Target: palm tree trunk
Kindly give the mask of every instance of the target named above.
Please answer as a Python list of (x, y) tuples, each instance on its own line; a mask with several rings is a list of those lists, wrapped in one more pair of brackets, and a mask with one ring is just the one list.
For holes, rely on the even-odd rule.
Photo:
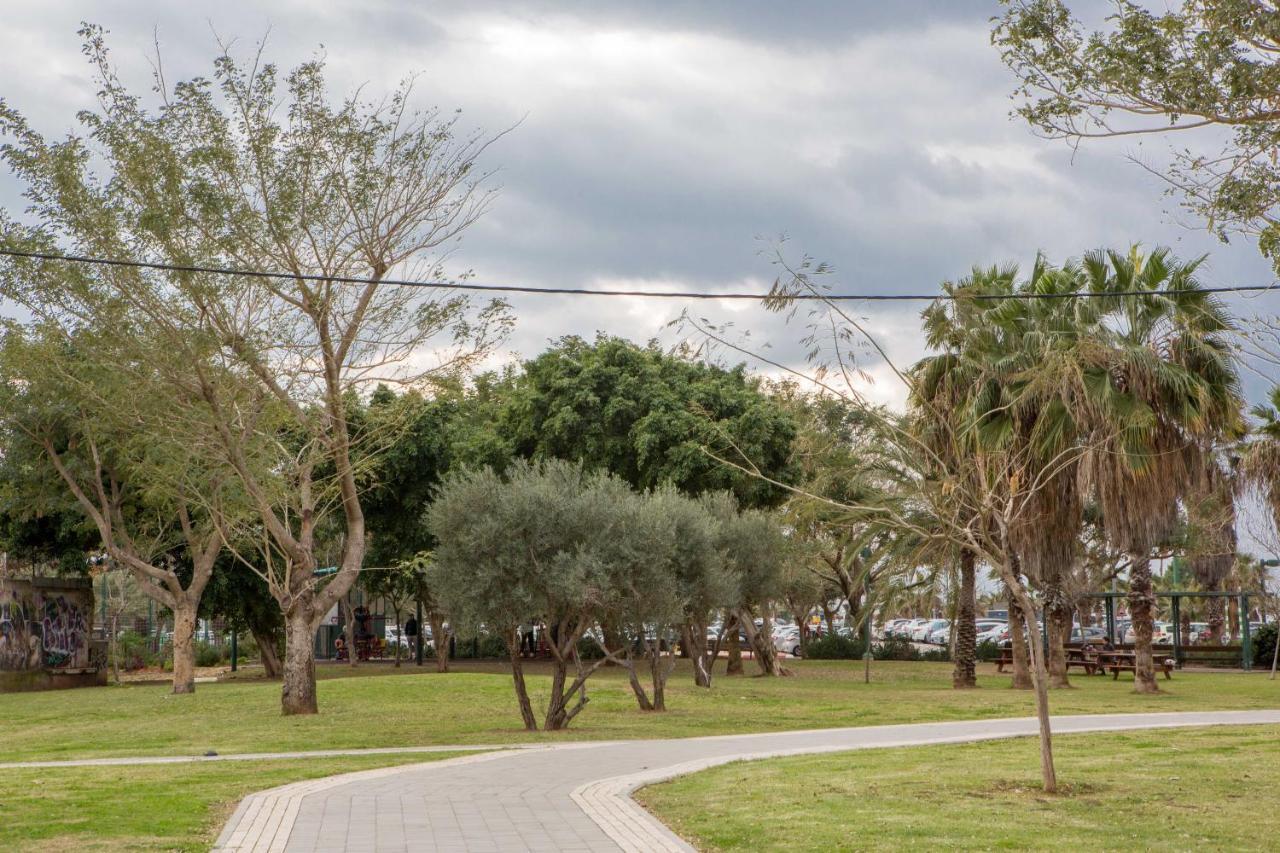
[(1046, 606), (1046, 614), (1049, 644), (1048, 670), (1050, 687), (1056, 689), (1071, 687), (1068, 676), (1066, 645), (1070, 637), (1072, 622), (1072, 609), (1064, 594), (1058, 589), (1049, 590), (1049, 602)]
[(975, 554), (966, 547), (960, 554), (960, 580), (956, 618), (954, 628), (954, 656), (953, 689), (976, 688), (976, 583)]
[(1159, 693), (1159, 688), (1155, 676), (1152, 643), (1155, 601), (1149, 555), (1146, 551), (1130, 553), (1131, 562), (1128, 601), (1133, 630), (1135, 635), (1135, 691), (1144, 694)]

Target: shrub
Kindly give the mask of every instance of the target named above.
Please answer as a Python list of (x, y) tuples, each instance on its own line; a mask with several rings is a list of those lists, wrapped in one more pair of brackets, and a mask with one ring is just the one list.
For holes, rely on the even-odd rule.
[(977, 649), (977, 661), (995, 662), (1001, 657), (1001, 650), (998, 644), (990, 640), (986, 640), (978, 644)]
[(579, 657), (584, 660), (597, 660), (604, 657), (604, 652), (596, 640), (588, 636), (584, 636), (578, 641), (577, 648)]
[(865, 648), (861, 640), (836, 634), (827, 634), (817, 638), (810, 639), (803, 651), (805, 658), (817, 660), (860, 659), (863, 655)]
[(150, 666), (160, 666), (160, 655), (152, 651), (146, 637), (132, 631), (124, 631), (117, 638), (116, 649), (120, 668), (126, 671), (135, 671)]
[(195, 662), (197, 667), (210, 667), (217, 666), (225, 662), (229, 656), (229, 648), (225, 646), (215, 646), (204, 641), (196, 640), (195, 645)]
[(873, 645), (873, 655), (879, 660), (913, 661), (921, 659), (920, 654), (912, 642), (903, 638), (895, 637), (885, 638), (879, 645)]
[(1253, 666), (1259, 668), (1269, 668), (1272, 662), (1277, 641), (1277, 623), (1273, 622), (1264, 625), (1251, 635), (1253, 654)]
[(477, 637), (464, 639), (459, 637), (455, 646), (456, 658), (461, 659), (504, 659), (508, 657), (507, 647), (500, 636), (489, 634), (482, 634)]

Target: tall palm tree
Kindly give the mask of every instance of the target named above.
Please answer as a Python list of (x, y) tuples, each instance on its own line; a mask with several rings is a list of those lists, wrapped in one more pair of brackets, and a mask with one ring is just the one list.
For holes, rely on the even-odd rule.
[(1129, 554), (1129, 608), (1136, 640), (1135, 689), (1143, 693), (1157, 693), (1151, 645), (1155, 601), (1150, 564), (1151, 549), (1170, 538), (1178, 521), (1178, 503), (1205, 471), (1204, 455), (1220, 440), (1239, 436), (1243, 426), (1238, 375), (1227, 339), (1234, 326), (1219, 300), (1202, 289), (1194, 275), (1203, 259), (1180, 264), (1163, 248), (1144, 255), (1136, 247), (1127, 254), (1094, 252), (1082, 262), (1090, 290), (1103, 296), (1095, 300), (1105, 313), (1088, 360), (1089, 405), (1095, 416), (1086, 465), (1087, 479), (1100, 507), (1108, 539)]
[[(1028, 279), (1019, 283), (1015, 268), (976, 270), (967, 280), (943, 286), (954, 299), (949, 305), (936, 304), (925, 312), (925, 328), (930, 344), (944, 352), (921, 363), (919, 393), (939, 398), (934, 408), (956, 410), (974, 447), (1012, 451), (1025, 460), (1025, 476), (1044, 480), (1029, 495), (1029, 503), (1011, 533), (1021, 567), (1042, 595), (1051, 633), (1049, 669), (1052, 686), (1068, 686), (1064, 645), (1069, 636), (1073, 607), (1069, 579), (1079, 567), (1079, 534), (1083, 521), (1083, 504), (1076, 477), (1081, 424), (1076, 402), (1083, 390), (1080, 350), (1100, 315), (1087, 301), (1069, 297), (1081, 286), (1078, 267), (1053, 268), (1039, 257)], [(1015, 681), (1029, 682), (1016, 664), (1022, 654), (1015, 654)], [(1021, 630), (1013, 631), (1016, 646), (1020, 646)]]

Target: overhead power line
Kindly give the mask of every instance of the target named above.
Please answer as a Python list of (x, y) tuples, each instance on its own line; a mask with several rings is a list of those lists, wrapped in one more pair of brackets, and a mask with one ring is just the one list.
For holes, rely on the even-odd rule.
[[(381, 285), (432, 289), (544, 295), (568, 295), (602, 297), (631, 297), (669, 299), (727, 300), (765, 300), (769, 293), (724, 293), (689, 291), (621, 290), (492, 284), (394, 279), (381, 279), (376, 282)], [(101, 266), (134, 268), (183, 273), (194, 273), (352, 285), (366, 285), (374, 282), (366, 278), (174, 264), (7, 249), (0, 249), (0, 256), (49, 261), (58, 261)], [(880, 302), (954, 300), (961, 297), (945, 294), (904, 294), (798, 293), (785, 295), (786, 299), (809, 301), (871, 301)], [(974, 295), (966, 297), (979, 300), (1093, 298), (1126, 296), (1177, 295), (1179, 291), (1156, 291), (1134, 290), (1102, 293), (1079, 291), (1055, 293), (1019, 293), (995, 295)], [(1186, 291), (1187, 295), (1259, 292), (1280, 289), (1276, 284), (1204, 287)]]

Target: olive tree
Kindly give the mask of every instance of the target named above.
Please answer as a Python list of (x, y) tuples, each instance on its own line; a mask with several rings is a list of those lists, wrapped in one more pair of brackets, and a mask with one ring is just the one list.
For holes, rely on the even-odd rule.
[[(676, 637), (683, 622), (687, 588), (680, 582), (681, 566), (716, 559), (714, 546), (704, 527), (698, 527), (698, 504), (668, 485), (642, 496), (633, 492), (617, 481), (611, 485), (612, 511), (618, 516), (614, 537), (604, 544), (602, 557), (612, 578), (601, 620), (618, 631), (620, 643), (613, 643), (602, 629), (599, 640), (606, 654), (627, 669), (630, 684), (641, 711), (665, 711), (665, 687), (675, 664)], [(637, 663), (637, 655), (648, 670), (649, 690), (641, 683)]]
[(580, 465), (553, 459), (536, 464), (517, 459), (502, 476), (489, 469), (454, 473), (440, 488), (428, 512), (428, 526), (438, 545), (433, 555), (432, 579), (447, 611), (459, 626), (485, 629), (504, 639), (510, 657), (514, 686), (525, 729), (537, 730), (538, 722), (525, 681), (521, 656), (519, 626), (535, 620), (544, 623), (552, 656), (552, 680), (542, 725), (545, 730), (565, 729), (587, 704), (586, 681), (608, 658), (588, 664), (579, 655), (579, 643), (594, 627), (606, 604), (613, 579), (606, 559), (615, 538), (624, 535), (628, 516), (617, 512), (618, 483), (607, 473), (587, 473)]
[[(64, 330), (81, 327), (120, 332), (121, 371), (135, 364), (162, 367), (155, 389), (200, 466), (234, 479), (255, 513), (231, 538), (260, 543), (244, 560), (260, 572), (284, 617), (286, 636), (282, 704), (284, 714), (316, 713), (313, 634), (328, 610), (352, 587), (368, 547), (359, 466), (373, 462), (386, 436), (354, 429), (348, 408), (380, 382), (419, 386), (466, 372), (507, 330), (508, 316), (500, 303), (475, 308), (454, 290), (388, 284), (391, 275), (440, 281), (442, 259), (491, 198), (475, 163), (491, 139), (459, 131), (456, 115), (415, 110), (409, 83), (384, 98), (331, 97), (322, 60), (309, 61), (284, 74), (258, 54), (246, 64), (221, 45), (210, 76), (169, 83), (157, 58), (153, 105), (128, 90), (114, 70), (101, 28), (86, 25), (82, 33), (99, 95), (96, 107), (78, 114), (84, 133), (49, 142), (14, 106), (0, 103), (0, 154), (22, 184), (33, 216), (29, 222), (0, 221), (0, 241), (11, 250), (96, 256), (153, 266), (93, 266), (11, 257), (0, 269), (0, 287), (35, 316)], [(317, 575), (319, 550), (337, 549), (336, 572)], [(228, 268), (269, 274), (222, 274)]]

